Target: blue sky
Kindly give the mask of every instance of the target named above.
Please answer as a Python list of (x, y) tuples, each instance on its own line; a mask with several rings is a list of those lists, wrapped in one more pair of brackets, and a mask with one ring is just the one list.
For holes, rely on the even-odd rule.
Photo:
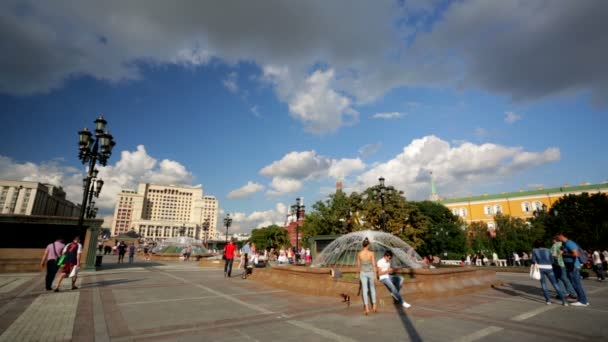
[(100, 169), (107, 186), (98, 204), (108, 224), (119, 189), (136, 187), (137, 182), (198, 185), (219, 199), (221, 211), (234, 214), (236, 231), (247, 231), (258, 226), (283, 222), (287, 207), (303, 196), (308, 206), (332, 192), (336, 181), (341, 178), (347, 191), (358, 191), (375, 184), (381, 175), (415, 201), (429, 196), (429, 171), (433, 171), (440, 195), (447, 197), (606, 181), (608, 162), (602, 156), (608, 145), (604, 134), (608, 125), (608, 74), (604, 63), (608, 58), (607, 4), (600, 2), (574, 5), (570, 2), (404, 1), (350, 5), (350, 1), (289, 3), (269, 1), (230, 7), (181, 0), (171, 11), (164, 2), (108, 2), (105, 6), (58, 1), (56, 5), (11, 1), (0, 4), (6, 29), (0, 33), (4, 53), (0, 60), (0, 137), (0, 178), (35, 180), (63, 185), (72, 200), (79, 202), (80, 180), (85, 172), (77, 158), (77, 132), (103, 113), (118, 144), (107, 168)]

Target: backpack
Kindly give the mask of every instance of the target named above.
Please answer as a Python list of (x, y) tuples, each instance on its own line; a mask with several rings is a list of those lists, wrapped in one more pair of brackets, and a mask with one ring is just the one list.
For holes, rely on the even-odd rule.
[(584, 265), (588, 262), (588, 258), (586, 252), (579, 247), (581, 246), (577, 246), (578, 248), (579, 259), (582, 265)]

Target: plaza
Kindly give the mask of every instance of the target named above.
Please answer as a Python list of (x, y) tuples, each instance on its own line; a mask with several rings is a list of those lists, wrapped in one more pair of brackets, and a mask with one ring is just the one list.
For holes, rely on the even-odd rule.
[(405, 311), (381, 300), (378, 313), (365, 317), (359, 304), (347, 306), (340, 297), (318, 297), (299, 294), (282, 289), (267, 287), (251, 279), (242, 280), (237, 270), (232, 278), (224, 278), (220, 267), (201, 267), (192, 262), (146, 262), (138, 260), (132, 265), (115, 265), (114, 255), (104, 258), (104, 270), (82, 273), (78, 281), (79, 290), (71, 291), (66, 281), (60, 293), (45, 292), (42, 273), (0, 274), (0, 341), (317, 341), (514, 341), (599, 340), (607, 338), (606, 316), (608, 312), (607, 285), (590, 278), (584, 281), (591, 305), (587, 307), (562, 307), (556, 299), (551, 306), (544, 303), (539, 284), (524, 273), (497, 273), (503, 285), (469, 294), (429, 300), (414, 300), (412, 309)]

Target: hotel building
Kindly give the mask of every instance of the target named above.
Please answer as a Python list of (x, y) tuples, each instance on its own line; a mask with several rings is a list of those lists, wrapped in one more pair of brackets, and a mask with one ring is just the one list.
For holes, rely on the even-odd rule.
[[(217, 229), (218, 201), (214, 196), (203, 196), (203, 188), (198, 188), (141, 183), (136, 190), (122, 190), (118, 196), (112, 226), (112, 235), (118, 235), (127, 232), (132, 229), (145, 239), (159, 241), (171, 237), (185, 236), (200, 239), (214, 240), (218, 237)], [(209, 225), (206, 235), (203, 227), (207, 221)]]
[(487, 194), (480, 196), (446, 199), (438, 201), (451, 210), (453, 214), (459, 216), (467, 223), (478, 221), (485, 222), (491, 230), (495, 228), (494, 215), (500, 213), (514, 217), (525, 219), (533, 216), (534, 211), (551, 207), (555, 201), (564, 196), (571, 194), (578, 195), (584, 193), (608, 193), (608, 183), (598, 184), (591, 184), (585, 183), (579, 186), (571, 186), (565, 185), (558, 188), (540, 189), (529, 191), (522, 191), (498, 194)]
[(67, 200), (65, 191), (60, 187), (54, 185), (28, 181), (0, 180), (0, 214), (32, 215), (39, 216), (78, 217), (80, 212), (80, 206), (73, 203)]

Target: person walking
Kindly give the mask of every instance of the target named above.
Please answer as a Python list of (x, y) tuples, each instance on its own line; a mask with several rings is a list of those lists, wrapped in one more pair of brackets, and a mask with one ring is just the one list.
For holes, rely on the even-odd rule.
[(135, 250), (135, 246), (133, 242), (129, 245), (128, 250), (129, 260), (129, 264), (132, 264), (134, 260)]
[(118, 263), (124, 263), (124, 255), (125, 257), (127, 247), (124, 241), (122, 241), (118, 244), (117, 248), (118, 252)]
[(559, 240), (562, 241), (563, 245), (562, 255), (568, 277), (577, 294), (578, 301), (570, 305), (575, 306), (588, 306), (589, 304), (586, 294), (581, 282), (580, 271), (582, 264), (580, 257), (580, 248), (575, 242), (571, 240), (563, 233), (559, 233), (558, 236)]
[(74, 284), (76, 284), (78, 269), (80, 266), (82, 249), (82, 245), (80, 243), (80, 237), (76, 236), (73, 241), (65, 246), (62, 251), (62, 255), (65, 255), (64, 263), (62, 268), (62, 272), (57, 282), (54, 292), (59, 292), (61, 283), (66, 276), (70, 276), (74, 269), (74, 274), (72, 277), (72, 284), (71, 289), (74, 290), (79, 288)]
[(393, 255), (392, 251), (388, 250), (384, 253), (384, 257), (377, 262), (377, 272), (379, 276), (379, 280), (387, 287), (390, 292), (392, 297), (401, 305), (406, 309), (412, 306), (404, 300), (400, 294), (404, 279), (400, 276), (394, 275), (394, 271), (391, 265), (391, 262)]
[(61, 251), (63, 250), (64, 246), (63, 239), (59, 238), (54, 241), (54, 242), (49, 244), (46, 248), (43, 256), (41, 262), (41, 267), (46, 267), (45, 287), (47, 291), (53, 290), (52, 285), (59, 268), (57, 261), (61, 255)]
[(531, 262), (537, 265), (540, 271), (541, 276), (540, 281), (541, 286), (545, 300), (547, 305), (551, 304), (548, 288), (546, 282), (546, 278), (548, 278), (554, 288), (562, 301), (562, 305), (568, 306), (568, 304), (564, 293), (557, 283), (553, 270), (553, 257), (550, 250), (544, 247), (543, 243), (540, 239), (534, 242), (534, 248), (531, 254), (532, 255)]
[(357, 254), (357, 264), (361, 282), (364, 305), (364, 311), (365, 315), (369, 315), (369, 303), (368, 290), (371, 294), (372, 308), (373, 312), (377, 312), (376, 299), (375, 278), (376, 280), (376, 262), (374, 253), (369, 248), (370, 243), (367, 237), (362, 242), (363, 249)]
[(224, 246), (224, 251), (223, 253), (225, 261), (224, 270), (224, 277), (231, 277), (231, 274), (233, 262), (236, 250), (236, 246), (231, 239), (225, 247)]
[(553, 239), (553, 244), (551, 248), (551, 253), (553, 257), (553, 263), (552, 267), (557, 281), (565, 295), (566, 293), (569, 300), (570, 299), (576, 300), (577, 296), (576, 292), (571, 283), (568, 277), (562, 255), (561, 256), (562, 243), (556, 235)]
[(604, 281), (605, 279), (602, 262), (600, 255), (599, 249), (597, 249), (593, 252), (592, 256), (593, 262), (593, 266), (594, 270), (596, 273), (598, 281)]

